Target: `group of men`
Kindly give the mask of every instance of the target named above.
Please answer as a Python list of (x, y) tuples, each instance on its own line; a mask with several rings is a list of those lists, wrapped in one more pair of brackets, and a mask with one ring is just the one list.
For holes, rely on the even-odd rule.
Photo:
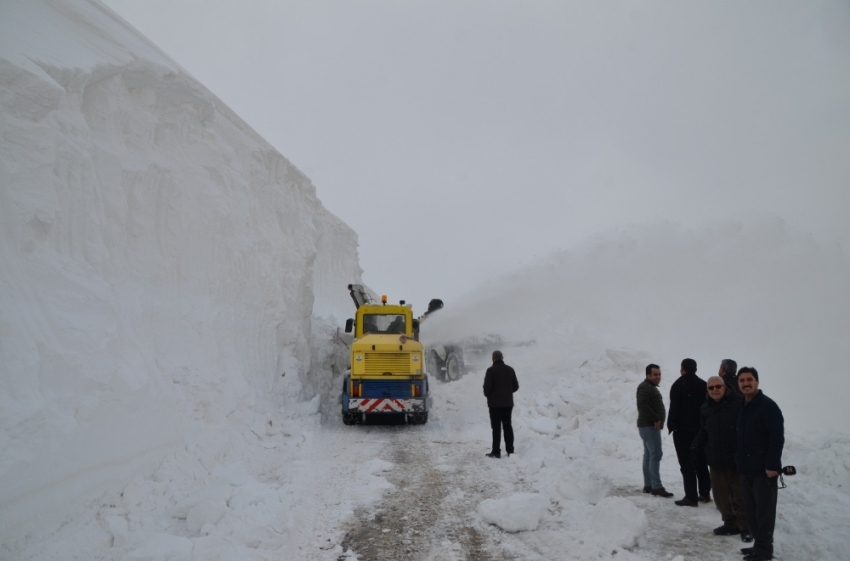
[[(662, 451), (661, 433), (665, 424), (672, 435), (683, 480), (685, 495), (675, 505), (695, 507), (710, 502), (713, 488), (715, 503), (724, 523), (713, 531), (717, 536), (740, 535), (742, 540), (753, 545), (740, 549), (746, 561), (764, 561), (772, 559), (779, 475), (782, 470), (781, 457), (784, 441), (784, 420), (778, 405), (759, 390), (759, 374), (755, 368), (745, 366), (736, 372), (737, 363), (730, 359), (722, 360), (718, 374), (705, 381), (698, 377), (696, 360), (688, 358), (681, 362), (680, 376), (671, 386), (669, 417), (660, 392), (661, 370), (657, 364), (646, 365), (646, 378), (637, 388), (638, 430), (644, 445), (643, 466), (644, 492), (658, 497), (673, 497), (662, 485), (660, 474)], [(492, 355), (493, 365), (486, 371), (483, 388), (489, 407), (493, 440), (489, 458), (500, 458), (502, 431), (507, 455), (514, 453), (514, 437), (511, 421), (514, 394), (519, 387), (515, 370), (504, 363), (503, 354), (497, 350)]]
[(755, 542), (741, 550), (746, 561), (772, 560), (778, 485), (784, 441), (784, 420), (778, 405), (759, 390), (759, 376), (756, 368), (744, 367), (736, 372), (737, 363), (730, 359), (722, 360), (718, 374), (705, 381), (697, 376), (697, 363), (689, 358), (681, 362), (680, 376), (671, 387), (669, 417), (658, 388), (662, 378), (659, 365), (651, 364), (646, 367), (646, 379), (637, 387), (638, 428), (644, 447), (643, 466), (644, 492), (661, 497), (674, 496), (661, 485), (660, 462), (662, 456), (661, 433), (665, 424), (672, 435), (683, 480), (685, 495), (676, 505), (694, 507), (711, 501), (712, 489), (715, 503), (722, 516), (723, 525), (713, 530), (716, 535), (740, 535), (743, 542)]

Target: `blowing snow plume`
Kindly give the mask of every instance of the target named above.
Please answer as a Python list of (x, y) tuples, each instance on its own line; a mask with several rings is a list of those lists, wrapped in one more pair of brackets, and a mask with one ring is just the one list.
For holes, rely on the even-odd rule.
[(680, 361), (687, 357), (696, 359), (702, 378), (715, 374), (724, 357), (759, 368), (764, 390), (782, 403), (790, 426), (809, 429), (846, 427), (847, 416), (840, 400), (850, 389), (847, 367), (850, 362), (850, 265), (840, 244), (821, 242), (777, 219), (756, 219), (746, 223), (722, 223), (711, 229), (692, 230), (669, 222), (601, 235), (572, 250), (561, 252), (523, 271), (488, 282), (465, 302), (450, 304), (422, 330), (433, 340), (450, 341), (496, 333), (507, 343), (534, 339), (538, 344), (563, 346), (565, 360), (583, 360), (603, 349), (623, 347), (648, 351), (671, 380), (678, 374)]
[[(309, 396), (301, 381), (311, 367), (313, 315), (348, 311), (345, 284), (359, 280), (356, 234), (322, 206), (309, 179), (181, 68), (99, 2), (22, 0), (3, 3), (0, 30), (0, 413), (0, 542), (48, 528), (81, 503), (155, 465), (165, 454), (182, 448), (186, 434), (235, 415), (244, 421), (253, 407), (276, 411)], [(205, 448), (214, 456), (218, 440)]]

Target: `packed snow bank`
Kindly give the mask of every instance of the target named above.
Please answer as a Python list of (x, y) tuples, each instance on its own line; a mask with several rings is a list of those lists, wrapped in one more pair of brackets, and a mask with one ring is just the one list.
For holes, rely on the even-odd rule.
[(820, 241), (777, 219), (754, 219), (747, 223), (719, 223), (715, 228), (694, 230), (668, 223), (603, 234), (574, 249), (556, 254), (525, 270), (491, 282), (458, 303), (446, 303), (446, 309), (429, 321), (423, 335), (430, 340), (458, 340), (495, 332), (509, 343), (536, 341), (538, 345), (557, 345), (564, 350), (620, 348), (643, 349), (667, 373), (676, 373), (683, 358), (694, 357), (704, 378), (717, 372), (721, 360), (727, 357), (759, 369), (763, 389), (781, 404), (792, 430), (831, 428), (844, 431), (850, 422), (842, 399), (850, 390), (850, 377), (842, 374), (850, 360), (850, 261), (840, 243)]
[(502, 499), (486, 499), (479, 504), (479, 512), (484, 520), (488, 523), (496, 525), (508, 532), (515, 532), (535, 530), (545, 509), (548, 505), (548, 500), (539, 494), (527, 493), (518, 493)]
[[(723, 522), (714, 504), (684, 510), (666, 499), (642, 493), (642, 443), (636, 427), (635, 392), (650, 354), (624, 349), (597, 351), (590, 346), (541, 344), (531, 346), (505, 347), (505, 361), (516, 369), (521, 389), (515, 394), (513, 417), (516, 455), (498, 461), (483, 457), (492, 437), (481, 387), (484, 370), (472, 371), (455, 383), (433, 384), (433, 422), (428, 425), (450, 431), (457, 448), (477, 446), (481, 450), (479, 470), (491, 489), (512, 489), (517, 493), (534, 493), (550, 502), (535, 530), (503, 538), (501, 545), (517, 559), (536, 559), (534, 552), (546, 558), (595, 559), (611, 556), (612, 547), (618, 548), (617, 559), (668, 559), (680, 553), (690, 560), (697, 550), (703, 558), (737, 558), (741, 540), (714, 536), (711, 530)], [(799, 469), (797, 476), (785, 478), (788, 486), (779, 493), (776, 539), (777, 554), (787, 558), (844, 560), (850, 558), (850, 548), (845, 529), (850, 523), (850, 463), (846, 459), (850, 450), (850, 437), (832, 433), (802, 436), (790, 426), (782, 461)], [(664, 430), (661, 475), (664, 486), (681, 497), (682, 481), (671, 436)], [(661, 388), (665, 403), (677, 374), (663, 374)], [(479, 507), (476, 512), (484, 524), (493, 524), (503, 508), (491, 513)], [(502, 325), (525, 320), (515, 314)], [(552, 429), (544, 432), (537, 429), (544, 424)], [(472, 310), (486, 313), (486, 305)]]
[(627, 548), (634, 547), (646, 531), (649, 525), (645, 512), (627, 499), (619, 497), (607, 497), (594, 507), (590, 520), (590, 525), (604, 540), (618, 547)]
[[(0, 273), (2, 285), (0, 304), (0, 542), (47, 532), (85, 499), (122, 487), (137, 474), (149, 472), (169, 453), (188, 452), (211, 426), (243, 419), (247, 411), (268, 409), (310, 413), (320, 408), (322, 381), (310, 376), (314, 359), (332, 363), (335, 350), (324, 342), (333, 335), (334, 318), (348, 311), (344, 285), (360, 279), (356, 234), (322, 206), (310, 181), (193, 78), (99, 2), (79, 0), (18, 0), (5, 3), (0, 25)], [(204, 442), (213, 458), (226, 439), (205, 435)], [(212, 518), (194, 516), (192, 526), (212, 524)], [(313, 399), (304, 409), (297, 403)]]

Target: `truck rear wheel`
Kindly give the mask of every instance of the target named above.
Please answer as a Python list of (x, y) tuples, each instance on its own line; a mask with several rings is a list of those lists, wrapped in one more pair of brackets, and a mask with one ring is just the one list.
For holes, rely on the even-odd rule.
[(418, 425), (427, 423), (428, 419), (428, 413), (427, 412), (423, 413), (409, 414), (408, 417), (408, 423), (414, 425)]
[(455, 354), (450, 352), (447, 357), (445, 365), (445, 379), (448, 381), (457, 381), (462, 375), (462, 366), (458, 356)]
[(342, 412), (342, 418), (344, 425), (353, 425), (357, 424), (360, 419), (360, 415), (359, 412)]

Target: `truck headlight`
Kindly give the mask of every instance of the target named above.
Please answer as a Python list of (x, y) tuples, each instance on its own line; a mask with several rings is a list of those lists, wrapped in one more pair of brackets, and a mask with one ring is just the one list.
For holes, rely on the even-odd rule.
[(355, 356), (355, 360), (358, 361), (362, 361), (363, 359), (362, 355), (359, 354)]
[(413, 355), (412, 359), (414, 362), (418, 362), (420, 359), (419, 355)]

